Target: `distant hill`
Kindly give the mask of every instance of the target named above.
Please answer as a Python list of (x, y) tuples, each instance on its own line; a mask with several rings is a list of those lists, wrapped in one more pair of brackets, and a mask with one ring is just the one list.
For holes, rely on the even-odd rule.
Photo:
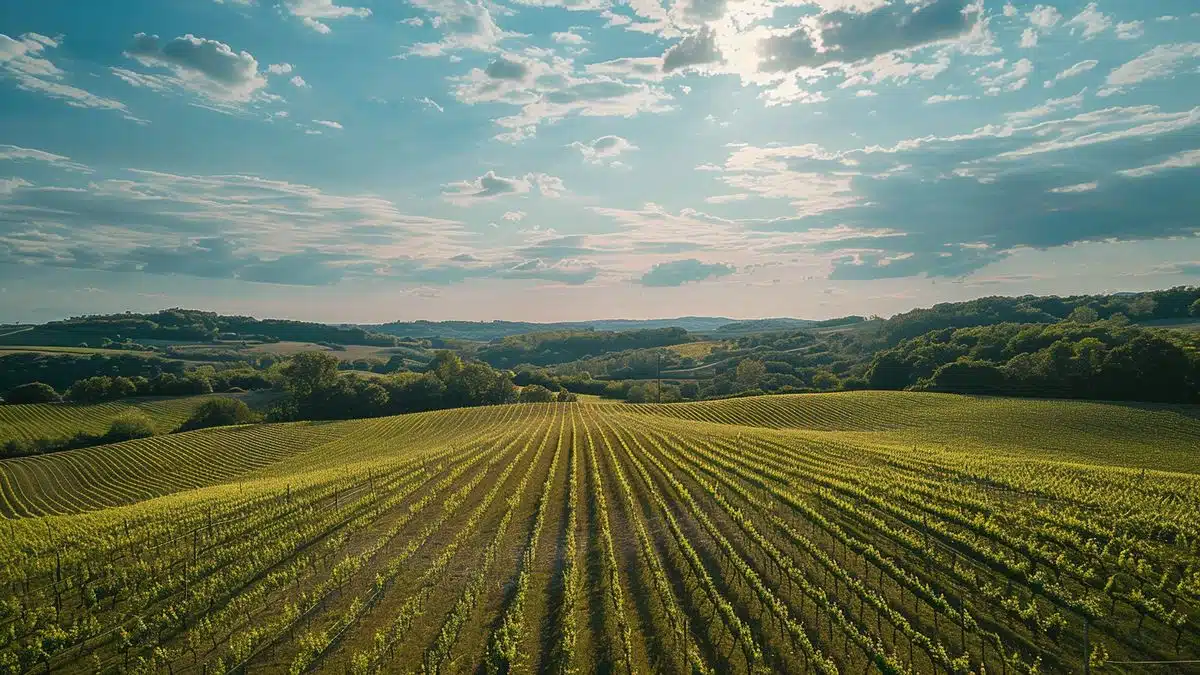
[(760, 319), (730, 322), (719, 326), (714, 331), (718, 333), (735, 333), (766, 332), (794, 330), (815, 326), (817, 322), (808, 320), (789, 318), (768, 318)]
[(394, 346), (397, 342), (392, 336), (372, 332), (356, 326), (344, 326), (280, 319), (258, 319), (247, 316), (222, 315), (214, 312), (173, 308), (153, 313), (126, 313), (80, 316), (38, 325), (27, 331), (15, 327), (0, 334), (0, 344), (30, 344), (72, 346), (84, 343), (94, 346), (107, 339), (118, 343), (121, 339), (203, 342), (218, 340), (324, 342), (348, 345)]
[(575, 322), (555, 322), (547, 323), (507, 321), (431, 321), (394, 322), (382, 324), (365, 324), (358, 326), (365, 330), (402, 337), (459, 339), (481, 341), (491, 341), (511, 336), (535, 333), (570, 331), (619, 331), (673, 328), (681, 328), (691, 333), (702, 333), (713, 332), (736, 321), (727, 317), (706, 317), (688, 316), (684, 317), (661, 319), (604, 319)]

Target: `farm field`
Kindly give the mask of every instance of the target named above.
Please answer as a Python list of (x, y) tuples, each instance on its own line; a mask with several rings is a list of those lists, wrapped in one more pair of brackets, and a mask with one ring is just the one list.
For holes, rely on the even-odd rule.
[(105, 432), (113, 420), (132, 411), (140, 411), (150, 419), (160, 434), (173, 430), (186, 420), (200, 403), (212, 397), (231, 397), (240, 398), (253, 408), (275, 396), (272, 392), (253, 392), (245, 394), (221, 394), (180, 397), (158, 397), (122, 400), (95, 404), (51, 403), (0, 405), (0, 443), (13, 439), (64, 438), (80, 433), (101, 434)]
[(856, 392), (751, 398), (664, 406), (580, 403), (504, 405), (330, 423), (296, 423), (212, 429), (0, 463), (0, 672), (574, 672), (1081, 673), (1089, 654), (1096, 672), (1146, 672), (1139, 662), (1200, 660), (1200, 415), (1195, 407), (1032, 401), (908, 393)]

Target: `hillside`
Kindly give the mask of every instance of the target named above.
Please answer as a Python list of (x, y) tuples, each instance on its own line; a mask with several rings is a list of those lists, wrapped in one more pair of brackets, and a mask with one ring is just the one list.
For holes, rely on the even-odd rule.
[[(438, 670), (674, 672), (686, 670), (801, 672), (818, 665), (827, 672), (969, 670), (1079, 672), (1084, 648), (1103, 648), (1099, 661), (1196, 659), (1200, 622), (1200, 526), (1193, 517), (1200, 497), (1197, 408), (990, 399), (915, 393), (850, 393), (741, 399), (657, 407), (582, 403), (505, 405), (329, 423), (296, 423), (213, 429), (0, 463), (0, 512), (10, 518), (0, 545), (0, 581), (28, 611), (0, 650), (0, 664), (64, 672), (106, 671), (139, 659), (191, 671), (389, 671), (417, 662)], [(1102, 436), (1113, 444), (1092, 451)]]
[(194, 409), (204, 401), (215, 396), (243, 398), (253, 409), (273, 395), (269, 391), (250, 394), (218, 394), (181, 397), (128, 399), (94, 404), (54, 403), (0, 405), (0, 444), (11, 439), (65, 438), (79, 433), (100, 434), (105, 432), (113, 420), (132, 411), (139, 411), (149, 418), (159, 433), (171, 432), (190, 416)]

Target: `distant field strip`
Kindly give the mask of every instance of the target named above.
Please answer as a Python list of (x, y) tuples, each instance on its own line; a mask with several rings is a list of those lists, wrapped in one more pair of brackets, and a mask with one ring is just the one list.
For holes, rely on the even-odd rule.
[[(1006, 403), (965, 397), (853, 395), (760, 398), (666, 406), (571, 403), (507, 405), (324, 424), (266, 425), (192, 433), (1, 465), (7, 500), (9, 512), (25, 516), (0, 523), (0, 671), (232, 673), (974, 673), (1079, 673), (1091, 653), (1098, 672), (1119, 672), (1103, 662), (1200, 660), (1200, 479), (1197, 475), (1062, 462), (1045, 446), (1030, 447), (1039, 457), (984, 452), (935, 439), (913, 443), (914, 418), (955, 420), (972, 407), (989, 425), (1011, 424), (1015, 444), (1044, 410), (1040, 402)], [(1188, 409), (1136, 410), (1094, 426), (1122, 438), (1147, 432), (1119, 425), (1157, 420), (1186, 438)], [(1102, 405), (1064, 412), (1074, 422), (1114, 410)], [(1058, 443), (1090, 439), (1092, 430), (1066, 426)]]

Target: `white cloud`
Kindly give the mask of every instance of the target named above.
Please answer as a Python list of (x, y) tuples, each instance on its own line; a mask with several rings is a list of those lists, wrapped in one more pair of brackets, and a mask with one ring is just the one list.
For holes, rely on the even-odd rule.
[(474, 179), (447, 184), (442, 194), (445, 200), (461, 206), (484, 200), (490, 200), (509, 195), (525, 194), (536, 188), (541, 195), (547, 197), (558, 197), (566, 190), (560, 178), (543, 173), (528, 173), (521, 177), (503, 177), (490, 170), (484, 175)]
[(1133, 169), (1118, 171), (1118, 174), (1128, 177), (1138, 178), (1148, 176), (1163, 171), (1172, 169), (1200, 167), (1200, 149), (1183, 152), (1172, 156), (1158, 163)]
[(1098, 92), (1098, 96), (1107, 96), (1123, 92), (1126, 88), (1146, 81), (1166, 78), (1175, 74), (1183, 62), (1189, 59), (1200, 58), (1200, 42), (1159, 45), (1110, 72), (1105, 81), (1105, 87)]
[(520, 222), (528, 215), (522, 211), (508, 211), (503, 214), (502, 219), (511, 222)]
[[(139, 33), (134, 36), (134, 43), (126, 54), (144, 66), (163, 68), (172, 72), (171, 76), (145, 75), (142, 86), (149, 86), (160, 91), (169, 86), (181, 87), (220, 102), (247, 102), (267, 85), (267, 80), (258, 69), (258, 62), (248, 51), (235, 52), (229, 45), (215, 40), (200, 38), (190, 34), (161, 43), (158, 36)], [(122, 77), (131, 84), (136, 83)]]
[(1043, 32), (1048, 31), (1056, 26), (1063, 17), (1055, 7), (1046, 5), (1038, 5), (1028, 13), (1028, 17), (1032, 25)]
[(267, 68), (267, 72), (272, 74), (281, 75), (290, 73), (294, 70), (292, 64), (288, 63), (282, 63), (278, 64), (270, 64)]
[(16, 39), (0, 33), (0, 77), (13, 80), (18, 88), (24, 91), (41, 94), (62, 101), (71, 107), (114, 110), (124, 113), (127, 119), (142, 122), (128, 113), (127, 107), (120, 101), (96, 95), (86, 90), (65, 83), (66, 73), (47, 58), (44, 50), (56, 48), (60, 45), (57, 40), (35, 33), (24, 33)]
[(1060, 81), (1074, 77), (1088, 72), (1097, 66), (1099, 62), (1096, 60), (1086, 60), (1077, 63), (1057, 73), (1053, 79), (1045, 81), (1044, 87), (1049, 88)]
[(878, 95), (875, 91), (868, 89), (861, 89), (855, 92), (855, 97), (874, 97)]
[(437, 57), (461, 50), (494, 52), (503, 40), (525, 36), (523, 34), (501, 30), (493, 16), (493, 10), (483, 3), (472, 0), (411, 0), (412, 5), (433, 15), (430, 25), (444, 31), (445, 35), (440, 41), (431, 43), (418, 43), (410, 46), (405, 56)]
[(566, 32), (554, 32), (551, 37), (557, 44), (579, 45), (586, 44), (587, 40), (577, 33), (568, 31)]
[(1005, 120), (1010, 124), (1022, 124), (1048, 116), (1059, 111), (1079, 108), (1083, 102), (1086, 88), (1072, 96), (1048, 100), (1041, 105), (1027, 110), (1008, 113)]
[(925, 101), (926, 104), (935, 104), (968, 100), (975, 98), (974, 96), (966, 95), (935, 95), (928, 97)]
[(300, 76), (295, 74), (289, 81), (292, 85), (298, 88), (308, 88), (311, 86)]
[(1018, 14), (1018, 9), (1012, 4), (1011, 0), (1010, 0), (1002, 7), (1002, 12), (1004, 16), (1009, 18), (1014, 17)]
[(1065, 186), (1050, 189), (1047, 192), (1061, 194), (1078, 193), (1094, 191), (1098, 187), (1098, 183), (1094, 182), (1087, 183), (1083, 183)]
[(1032, 28), (1027, 28), (1023, 31), (1019, 46), (1022, 48), (1031, 48), (1036, 46), (1038, 42), (1038, 33)]
[(1112, 26), (1112, 18), (1099, 11), (1097, 2), (1090, 2), (1083, 10), (1064, 25), (1070, 27), (1073, 35), (1078, 28), (1084, 40), (1090, 40)]
[[(469, 105), (485, 103), (501, 103), (520, 108), (515, 114), (494, 120), (502, 130), (495, 138), (507, 142), (518, 142), (535, 136), (539, 125), (573, 116), (596, 117), (630, 117), (643, 112), (662, 112), (671, 109), (667, 102), (673, 98), (661, 86), (641, 81), (628, 81), (616, 75), (629, 65), (603, 64), (615, 74), (599, 73), (588, 67), (583, 73), (576, 72), (573, 62), (558, 56), (549, 51), (530, 48), (521, 53), (505, 53), (486, 68), (474, 68), (466, 74), (452, 79), (456, 84), (454, 94), (458, 100)], [(502, 61), (505, 65), (501, 68), (494, 67)]]
[(978, 82), (985, 90), (985, 94), (991, 96), (1006, 92), (1017, 91), (1024, 88), (1028, 83), (1028, 76), (1033, 72), (1033, 65), (1031, 61), (1024, 58), (1012, 64), (1011, 70), (994, 76), (980, 76)]
[(1116, 25), (1117, 38), (1121, 40), (1131, 40), (1139, 38), (1144, 35), (1144, 21), (1132, 21), (1130, 22), (1123, 22)]
[(13, 145), (0, 144), (0, 161), (30, 161), (43, 162), (62, 169), (85, 173), (91, 173), (92, 169), (86, 165), (73, 161), (68, 157), (36, 149), (26, 148)]
[(291, 15), (302, 19), (303, 24), (321, 34), (327, 34), (331, 32), (331, 28), (321, 20), (333, 20), (348, 17), (367, 17), (371, 15), (371, 11), (364, 7), (358, 8), (336, 5), (333, 0), (284, 0), (283, 6)]
[(639, 148), (621, 136), (607, 135), (596, 139), (590, 142), (575, 141), (568, 146), (579, 151), (588, 163), (596, 164), (615, 163), (615, 158), (626, 152), (637, 150)]
[(320, 34), (329, 34), (332, 32), (332, 28), (326, 24), (312, 17), (302, 17), (302, 24)]
[(439, 104), (428, 97), (423, 97), (417, 101), (426, 107), (431, 108), (436, 110), (440, 113), (444, 112), (444, 107)]
[(324, 126), (328, 128), (336, 129), (340, 130), (344, 128), (342, 124), (336, 121), (324, 120), (313, 120), (313, 123)]

